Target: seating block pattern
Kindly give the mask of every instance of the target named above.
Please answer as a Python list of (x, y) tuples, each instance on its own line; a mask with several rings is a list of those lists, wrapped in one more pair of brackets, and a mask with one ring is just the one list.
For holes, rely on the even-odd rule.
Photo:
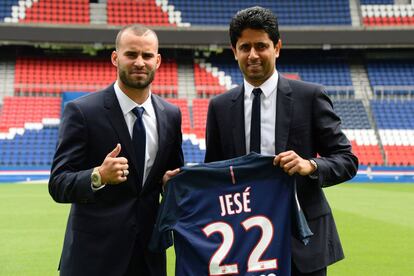
[(54, 97), (5, 97), (3, 108), (0, 118), (0, 132), (7, 132), (11, 128), (24, 128), (25, 123), (41, 123), (43, 118), (59, 118), (61, 111), (61, 99)]
[(24, 18), (21, 19), (20, 22), (28, 23), (41, 22), (47, 23), (70, 24), (90, 24), (89, 0), (73, 0), (69, 1), (63, 0), (39, 0), (37, 1), (33, 1), (31, 7), (26, 9)]
[(175, 24), (169, 22), (169, 17), (167, 12), (162, 10), (161, 7), (156, 5), (156, 1), (152, 0), (107, 0), (107, 18), (108, 24), (115, 25), (123, 25), (135, 23), (138, 23), (146, 25), (169, 26), (174, 26)]
[[(74, 91), (93, 92), (105, 88), (116, 80), (116, 68), (106, 59), (76, 59), (27, 57), (25, 58), (17, 58), (16, 62), (15, 85), (15, 93), (20, 94), (38, 94), (42, 95), (59, 94), (65, 91)], [(177, 95), (178, 77), (178, 72), (176, 60), (165, 59), (158, 70), (152, 86), (152, 91), (157, 94), (172, 96)]]
[[(349, 4), (349, 0), (336, 0), (332, 1), (322, 0), (309, 1), (303, 0), (290, 1), (280, 0), (272, 1), (261, 1), (259, 5), (268, 8), (277, 14), (281, 25), (350, 25), (351, 21)], [(224, 25), (228, 26), (229, 20), (237, 11), (247, 7), (257, 5), (258, 3), (250, 0), (228, 1), (213, 0), (207, 1), (177, 0), (170, 0), (169, 3), (174, 6), (176, 10), (180, 11), (183, 22), (188, 22), (192, 25)]]

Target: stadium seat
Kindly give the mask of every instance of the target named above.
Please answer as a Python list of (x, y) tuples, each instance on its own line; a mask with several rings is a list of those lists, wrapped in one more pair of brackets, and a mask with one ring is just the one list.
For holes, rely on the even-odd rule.
[[(116, 80), (116, 69), (108, 59), (83, 59), (22, 57), (16, 59), (15, 86), (15, 92), (19, 95), (58, 95), (64, 91), (76, 91), (93, 92), (104, 88), (112, 83)], [(178, 76), (176, 60), (169, 59), (165, 59), (158, 70), (152, 86), (152, 91), (157, 94), (173, 97), (177, 95)]]
[(175, 23), (170, 23), (169, 16), (167, 12), (162, 10), (161, 6), (157, 5), (156, 1), (152, 0), (143, 0), (139, 1), (131, 0), (107, 0), (107, 18), (108, 24), (115, 25), (124, 25), (134, 23), (138, 23), (146, 25), (165, 26), (175, 26)]
[[(271, 9), (277, 14), (281, 25), (350, 25), (351, 21), (349, 4), (349, 0), (321, 1), (312, 1), (300, 0), (292, 2), (290, 1), (279, 0), (275, 1), (265, 1), (260, 3), (261, 6)], [(173, 6), (175, 10), (180, 11), (182, 20), (192, 25), (228, 25), (230, 19), (233, 15), (235, 11), (258, 4), (249, 0), (229, 1), (218, 1), (220, 0), (207, 1), (169, 0), (169, 5)]]

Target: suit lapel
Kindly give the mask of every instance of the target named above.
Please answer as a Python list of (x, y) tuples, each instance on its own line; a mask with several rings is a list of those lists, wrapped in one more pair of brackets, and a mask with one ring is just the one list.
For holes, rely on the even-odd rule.
[[(112, 126), (118, 135), (120, 143), (122, 144), (122, 151), (126, 153), (128, 162), (134, 166), (129, 166), (134, 168), (137, 173), (138, 170), (137, 165), (134, 156), (135, 156), (131, 138), (120, 106), (114, 90), (113, 85), (105, 90), (104, 101), (104, 105), (107, 110), (108, 108), (108, 118)], [(136, 189), (137, 189), (137, 185), (131, 185)]]
[(246, 138), (245, 129), (244, 103), (244, 86), (240, 86), (233, 92), (234, 94), (232, 98), (231, 111), (230, 118), (234, 118), (233, 122), (233, 127), (232, 131), (233, 137), (233, 143), (235, 148), (236, 156), (241, 156), (246, 154), (246, 147), (245, 136)]
[(291, 118), (291, 114), (293, 110), (293, 101), (291, 97), (292, 92), (288, 80), (283, 77), (279, 76), (277, 94), (276, 120), (275, 135), (276, 140), (275, 149), (275, 155), (286, 150), (287, 141), (289, 136), (289, 129)]

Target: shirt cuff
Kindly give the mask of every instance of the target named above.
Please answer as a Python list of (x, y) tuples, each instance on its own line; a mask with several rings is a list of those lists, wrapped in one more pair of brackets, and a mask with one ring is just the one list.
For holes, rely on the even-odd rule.
[(101, 189), (107, 185), (104, 184), (99, 187), (94, 187), (92, 183), (91, 182), (91, 187), (93, 192), (95, 192)]
[(315, 160), (314, 159), (310, 159), (311, 163), (314, 167), (316, 167), (315, 171), (313, 173), (309, 174), (309, 178), (314, 179), (312, 180), (316, 180), (319, 179), (318, 166)]

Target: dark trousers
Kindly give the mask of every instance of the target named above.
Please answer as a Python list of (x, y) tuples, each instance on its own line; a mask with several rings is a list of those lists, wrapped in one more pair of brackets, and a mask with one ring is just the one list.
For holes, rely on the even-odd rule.
[(153, 253), (143, 246), (139, 238), (137, 238), (135, 242), (133, 253), (130, 260), (127, 271), (125, 276), (166, 276), (166, 260), (165, 253)]
[(291, 273), (291, 276), (326, 276), (327, 274), (327, 269), (326, 267), (320, 270), (315, 271), (310, 273), (303, 273), (299, 271), (293, 261), (292, 260), (292, 264), (291, 269), (292, 269)]

